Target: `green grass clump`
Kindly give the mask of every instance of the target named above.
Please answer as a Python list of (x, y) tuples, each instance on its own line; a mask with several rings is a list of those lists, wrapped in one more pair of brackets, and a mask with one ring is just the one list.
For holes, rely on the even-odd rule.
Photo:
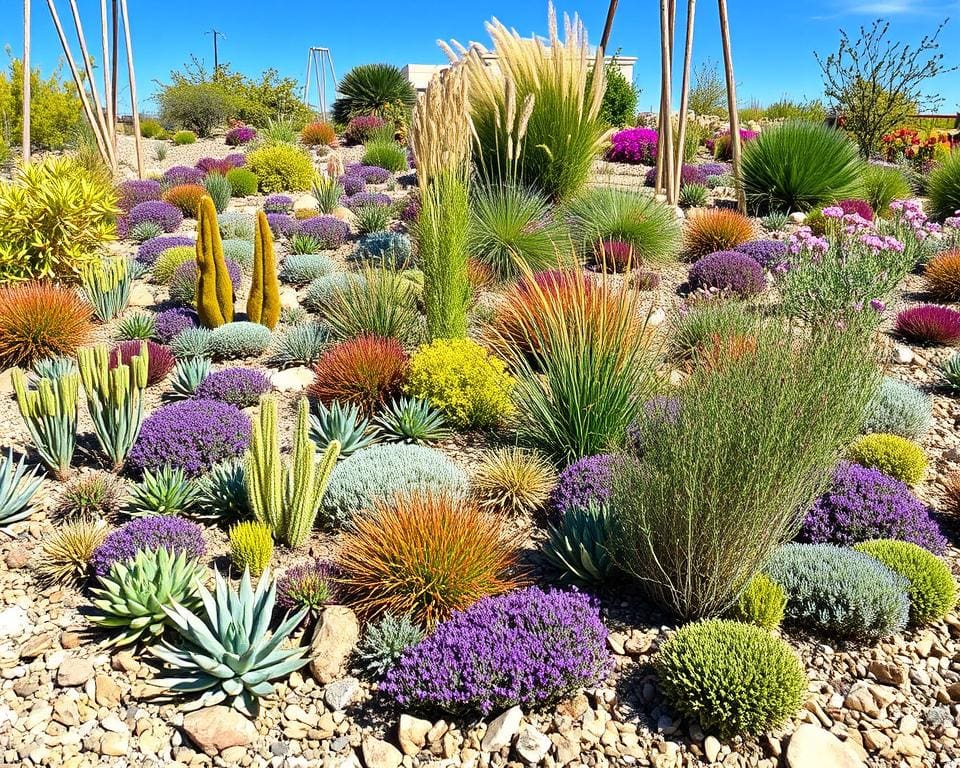
[(953, 152), (932, 171), (927, 182), (928, 213), (935, 221), (942, 221), (947, 218), (956, 215), (956, 211), (960, 210), (960, 152)]
[(361, 161), (365, 165), (377, 166), (393, 172), (399, 172), (407, 169), (407, 153), (404, 147), (391, 140), (375, 140), (365, 145), (365, 151)]

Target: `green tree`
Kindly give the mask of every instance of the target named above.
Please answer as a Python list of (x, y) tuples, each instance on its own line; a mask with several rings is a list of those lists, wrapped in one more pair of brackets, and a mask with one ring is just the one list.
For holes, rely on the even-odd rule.
[[(619, 50), (606, 65), (606, 86), (600, 110), (600, 118), (607, 126), (621, 127), (633, 123), (636, 111), (638, 92), (634, 84), (628, 81), (617, 65)], [(592, 75), (588, 81), (586, 91), (590, 91)]]
[[(31, 71), (31, 143), (34, 148), (60, 150), (75, 143), (83, 121), (81, 104), (74, 82), (62, 79), (62, 61), (47, 79), (42, 78), (39, 68)], [(19, 144), (22, 133), (22, 63), (20, 59), (13, 58), (8, 47), (9, 65), (7, 71), (0, 71), (0, 142), (9, 145)]]

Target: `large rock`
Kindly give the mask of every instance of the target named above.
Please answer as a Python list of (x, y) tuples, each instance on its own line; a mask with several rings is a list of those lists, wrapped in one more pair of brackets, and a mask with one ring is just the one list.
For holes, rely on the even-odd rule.
[(335, 711), (340, 711), (346, 709), (360, 688), (359, 679), (352, 677), (348, 677), (341, 680), (335, 681), (327, 685), (324, 691), (324, 700), (329, 707)]
[(278, 371), (270, 376), (270, 382), (274, 389), (281, 392), (294, 392), (304, 390), (313, 381), (314, 375), (311, 369), (303, 366), (299, 366)]
[(333, 605), (325, 608), (320, 616), (311, 642), (310, 655), (312, 659), (310, 666), (311, 673), (319, 683), (326, 685), (339, 677), (359, 639), (360, 627), (355, 613), (349, 607)]
[(22, 635), (30, 625), (27, 613), (25, 609), (17, 605), (13, 605), (0, 611), (0, 638), (16, 637)]
[(403, 759), (403, 755), (394, 745), (370, 735), (365, 735), (362, 741), (361, 748), (364, 764), (369, 768), (399, 768)]
[(427, 735), (433, 728), (433, 723), (427, 720), (419, 719), (404, 713), (400, 718), (398, 726), (398, 742), (403, 753), (410, 756), (415, 756), (422, 750), (426, 743)]
[(156, 303), (156, 299), (147, 287), (143, 284), (137, 283), (131, 287), (128, 305), (132, 307), (153, 307)]
[(294, 212), (302, 210), (309, 210), (316, 211), (319, 207), (319, 202), (315, 197), (309, 194), (303, 194), (296, 199), (293, 204), (293, 208)]
[(497, 752), (511, 744), (519, 729), (523, 716), (523, 712), (519, 706), (515, 706), (502, 714), (489, 724), (481, 744), (481, 750), (488, 752)]
[(786, 752), (787, 765), (791, 768), (864, 768), (864, 763), (852, 750), (831, 733), (811, 724), (801, 724), (791, 737)]
[(550, 738), (531, 725), (525, 725), (516, 740), (515, 749), (518, 755), (527, 763), (531, 765), (538, 765), (544, 760), (552, 745)]
[(92, 663), (87, 659), (81, 659), (71, 658), (65, 660), (58, 669), (57, 674), (57, 684), (62, 687), (75, 687), (85, 684), (94, 674), (94, 669)]
[(212, 755), (234, 746), (247, 746), (257, 738), (258, 733), (255, 725), (240, 713), (231, 708), (223, 706), (215, 706), (188, 713), (183, 719), (183, 730), (192, 742), (206, 754)]

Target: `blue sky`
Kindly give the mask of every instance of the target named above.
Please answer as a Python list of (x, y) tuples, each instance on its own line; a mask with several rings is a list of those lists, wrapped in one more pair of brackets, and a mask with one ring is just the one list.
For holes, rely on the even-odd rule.
[[(546, 24), (546, 2), (520, 4), (506, 0), (479, 2), (420, 0), (408, 4), (379, 0), (326, 4), (313, 0), (195, 0), (182, 4), (129, 0), (141, 111), (149, 112), (155, 107), (149, 99), (157, 80), (163, 81), (194, 53), (212, 67), (212, 36), (206, 32), (214, 27), (226, 34), (220, 43), (220, 60), (250, 75), (270, 66), (302, 82), (309, 45), (331, 47), (338, 76), (357, 64), (381, 60), (395, 64), (443, 62), (436, 39), (488, 42), (482, 23), (493, 15), (524, 34), (544, 32)], [(729, 0), (738, 96), (743, 104), (755, 99), (767, 104), (785, 94), (798, 98), (820, 96), (822, 80), (812, 51), (828, 52), (836, 47), (841, 27), (851, 31), (879, 16), (890, 19), (895, 37), (913, 42), (932, 31), (943, 17), (955, 16), (942, 35), (942, 49), (960, 65), (960, 0), (809, 0), (798, 2), (759, 0)], [(659, 60), (658, 2), (620, 0), (609, 49), (638, 57), (635, 82), (642, 90), (638, 107), (649, 110), (656, 101)], [(45, 1), (33, 0), (33, 62), (46, 72), (56, 64), (61, 52)], [(720, 57), (716, 3), (699, 0), (694, 61)], [(18, 57), (22, 44), (22, 0), (0, 0), (0, 44), (9, 44)], [(593, 42), (599, 41), (608, 0), (592, 0), (588, 3), (558, 4), (558, 11), (581, 12)], [(932, 89), (945, 97), (942, 112), (960, 110), (960, 72), (939, 77)], [(98, 7), (96, 0), (78, 0), (87, 23), (88, 42), (98, 57)], [(58, 0), (58, 9), (70, 35), (69, 2)]]

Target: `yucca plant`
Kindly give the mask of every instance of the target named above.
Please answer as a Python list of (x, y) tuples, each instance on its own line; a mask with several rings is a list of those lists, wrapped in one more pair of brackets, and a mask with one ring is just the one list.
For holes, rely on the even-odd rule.
[(386, 231), (389, 227), (391, 216), (391, 211), (389, 207), (374, 204), (370, 205), (363, 205), (359, 207), (354, 211), (355, 217), (355, 225), (358, 233), (361, 235), (377, 232)]
[(538, 193), (516, 186), (483, 185), (476, 189), (470, 201), (471, 222), (469, 236), (469, 250), (471, 257), (489, 265), (494, 271), (498, 280), (505, 281), (515, 279), (520, 275), (519, 263), (525, 264), (529, 270), (536, 272), (570, 264), (570, 239), (564, 228), (554, 217), (546, 199)]
[(379, 429), (370, 425), (368, 419), (362, 416), (360, 409), (355, 404), (333, 401), (328, 408), (323, 402), (317, 402), (314, 409), (316, 413), (309, 416), (310, 438), (323, 450), (334, 441), (340, 442), (340, 456), (344, 458), (359, 450), (375, 443), (380, 439)]
[(312, 322), (302, 322), (291, 325), (275, 337), (271, 350), (272, 354), (271, 361), (280, 367), (298, 366), (312, 366), (321, 356), (329, 341), (330, 332), (325, 326)]
[(43, 477), (38, 477), (39, 468), (35, 467), (28, 471), (25, 458), (21, 458), (18, 462), (14, 462), (12, 448), (8, 448), (6, 457), (0, 456), (0, 529), (29, 517), (31, 500), (41, 485)]
[(47, 536), (41, 547), (41, 555), (36, 569), (40, 583), (67, 586), (76, 586), (83, 582), (89, 573), (91, 559), (95, 550), (102, 544), (110, 530), (104, 521), (87, 518), (79, 518), (68, 522), (57, 528)]
[(128, 269), (128, 261), (124, 258), (113, 258), (85, 267), (80, 274), (84, 296), (93, 307), (96, 317), (103, 323), (109, 322), (126, 308), (129, 301), (132, 277)]
[(543, 554), (547, 560), (557, 571), (561, 580), (582, 587), (595, 586), (604, 582), (610, 575), (613, 565), (609, 550), (611, 539), (611, 517), (607, 505), (591, 504), (585, 507), (572, 507), (566, 511), (560, 524), (556, 527), (550, 526), (548, 539), (543, 546)]
[(104, 345), (78, 350), (78, 363), (88, 408), (101, 449), (111, 461), (115, 470), (121, 467), (139, 434), (144, 412), (143, 394), (147, 386), (149, 361), (146, 342), (141, 346), (141, 353), (131, 358), (128, 364), (118, 364), (110, 369), (108, 347)]
[(498, 449), (484, 456), (478, 466), (471, 487), (474, 496), (483, 509), (515, 515), (532, 513), (546, 502), (556, 483), (557, 475), (553, 465), (538, 453), (514, 447)]
[(315, 236), (308, 233), (294, 233), (290, 239), (289, 244), (290, 253), (299, 255), (304, 254), (315, 254), (324, 249), (324, 244), (321, 238)]
[(416, 303), (416, 297), (410, 283), (399, 273), (385, 267), (364, 267), (362, 280), (349, 280), (322, 302), (321, 310), (334, 338), (344, 340), (368, 334), (397, 339), (403, 342), (414, 342), (420, 333), (420, 321)]
[(391, 106), (398, 105), (404, 108), (412, 107), (416, 98), (416, 93), (399, 68), (389, 64), (367, 64), (354, 67), (340, 81), (337, 88), (338, 96), (333, 105), (332, 116), (335, 122), (344, 124), (354, 117), (372, 115), (387, 117)]
[(189, 357), (177, 361), (171, 380), (171, 397), (178, 399), (186, 399), (192, 397), (211, 369), (211, 360), (206, 357)]
[(250, 516), (251, 512), (246, 490), (244, 462), (238, 459), (230, 459), (216, 465), (205, 475), (197, 481), (197, 499), (191, 510), (190, 514), (193, 518), (212, 521), (241, 519)]
[(155, 330), (155, 321), (154, 316), (147, 313), (137, 312), (126, 316), (120, 319), (117, 325), (116, 336), (118, 340), (148, 340), (153, 337)]
[(761, 211), (804, 211), (840, 200), (858, 198), (863, 190), (863, 163), (856, 147), (843, 132), (816, 123), (793, 121), (769, 128), (744, 146), (739, 183), (743, 188), (750, 209)]
[(344, 189), (335, 177), (316, 174), (313, 181), (312, 190), (314, 198), (318, 201), (318, 209), (321, 214), (331, 214), (336, 208), (340, 206), (340, 201), (345, 193)]
[(157, 471), (144, 469), (142, 480), (131, 488), (126, 506), (127, 513), (133, 516), (172, 515), (189, 514), (198, 499), (198, 490), (193, 480), (186, 475), (182, 469), (166, 465)]
[(450, 431), (441, 412), (432, 406), (428, 400), (423, 399), (402, 397), (388, 403), (374, 422), (386, 440), (417, 444), (437, 441), (449, 436)]
[(108, 644), (121, 647), (139, 644), (149, 645), (157, 641), (168, 627), (168, 620), (164, 609), (179, 606), (188, 611), (195, 611), (202, 605), (197, 590), (204, 574), (204, 567), (184, 551), (175, 554), (162, 547), (140, 550), (132, 560), (114, 562), (107, 574), (99, 577), (99, 586), (91, 589), (93, 611), (89, 616), (91, 622), (98, 627), (121, 630)]
[(289, 636), (304, 618), (306, 611), (302, 610), (287, 618), (272, 634), (268, 634), (275, 602), (276, 586), (267, 570), (261, 577), (254, 593), (248, 571), (243, 573), (238, 591), (234, 591), (216, 570), (214, 594), (201, 585), (199, 591), (203, 606), (202, 612), (195, 613), (180, 605), (164, 608), (173, 630), (179, 634), (181, 642), (176, 645), (164, 641), (150, 649), (152, 654), (172, 667), (153, 679), (150, 683), (176, 693), (203, 693), (190, 709), (226, 703), (249, 717), (259, 716), (259, 699), (274, 692), (272, 681), (283, 678), (308, 663), (307, 648), (302, 646), (282, 647)]
[(25, 375), (17, 368), (12, 375), (12, 382), (16, 395), (19, 410), (40, 458), (57, 479), (63, 480), (68, 477), (76, 443), (78, 411), (79, 374), (71, 373), (56, 379), (40, 378), (33, 390), (28, 390)]

